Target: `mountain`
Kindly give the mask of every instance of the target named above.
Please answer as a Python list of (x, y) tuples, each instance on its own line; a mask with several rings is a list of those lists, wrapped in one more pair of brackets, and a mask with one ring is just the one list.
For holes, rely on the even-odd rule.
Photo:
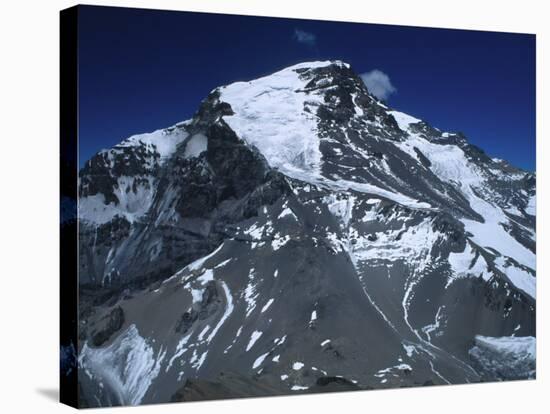
[(214, 89), (200, 105), (192, 119), (152, 133), (133, 136), (91, 158), (79, 172), (79, 357), (80, 400), (84, 407), (345, 390), (387, 388), (529, 378), (535, 377), (535, 249), (535, 175), (493, 158), (458, 133), (443, 132), (424, 121), (395, 110), (373, 97), (348, 64), (338, 61), (302, 63), (253, 81), (235, 83)]

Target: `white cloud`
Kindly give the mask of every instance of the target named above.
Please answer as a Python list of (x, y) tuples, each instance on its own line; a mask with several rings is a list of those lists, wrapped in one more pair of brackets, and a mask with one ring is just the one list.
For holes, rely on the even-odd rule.
[(380, 99), (386, 100), (389, 96), (397, 91), (397, 90), (393, 85), (388, 75), (381, 71), (376, 69), (362, 74), (360, 76), (370, 93)]
[(294, 32), (294, 39), (295, 39), (300, 43), (310, 46), (315, 46), (316, 44), (316, 35), (312, 33), (304, 31), (299, 29), (295, 29)]

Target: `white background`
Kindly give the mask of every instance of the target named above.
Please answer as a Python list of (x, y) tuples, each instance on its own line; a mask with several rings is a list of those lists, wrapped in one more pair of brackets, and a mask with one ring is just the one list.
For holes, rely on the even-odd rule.
[[(71, 409), (57, 403), (58, 373), (58, 101), (58, 11), (75, 3), (60, 0), (24, 1), (6, 0), (0, 3), (0, 238), (0, 411), (5, 413), (22, 412), (36, 413), (67, 412)], [(529, 413), (546, 411), (550, 389), (548, 354), (544, 325), (548, 326), (548, 285), (547, 280), (549, 235), (547, 206), (548, 166), (550, 162), (543, 115), (548, 115), (549, 84), (541, 75), (548, 72), (549, 34), (545, 1), (486, 1), (356, 0), (308, 1), (258, 0), (120, 1), (110, 0), (96, 4), (293, 17), (535, 33), (537, 37), (537, 83), (538, 267), (538, 377), (536, 381), (495, 384), (467, 385), (294, 397), (283, 397), (115, 409), (118, 412), (207, 413), (220, 411), (224, 413), (256, 411), (261, 413), (308, 412), (436, 412)]]

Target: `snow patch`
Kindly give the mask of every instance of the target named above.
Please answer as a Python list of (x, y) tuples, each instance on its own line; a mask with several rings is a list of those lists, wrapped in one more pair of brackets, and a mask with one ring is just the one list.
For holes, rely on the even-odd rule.
[(103, 224), (112, 220), (117, 216), (123, 217), (131, 223), (135, 222), (148, 211), (152, 203), (156, 189), (153, 177), (149, 176), (130, 177), (126, 176), (117, 177), (117, 185), (113, 190), (115, 195), (119, 201), (116, 205), (113, 201), (105, 205), (105, 196), (101, 193), (89, 196), (79, 198), (78, 203), (78, 217), (82, 220), (97, 224)]
[(223, 242), (222, 244), (209, 254), (203, 257), (196, 260), (188, 265), (176, 274), (178, 275), (182, 273), (186, 270), (190, 271), (194, 271), (198, 270), (203, 267), (204, 263), (219, 252), (222, 248), (224, 244)]
[(210, 328), (210, 327), (208, 324), (200, 333), (198, 336), (198, 340), (201, 341), (202, 341), (204, 336), (208, 331)]
[(197, 278), (197, 282), (200, 282), (203, 286), (210, 282), (214, 280), (214, 274), (212, 270), (210, 269), (206, 269), (202, 274), (202, 275)]
[(310, 388), (306, 386), (294, 385), (291, 388), (292, 391), (297, 391), (306, 390)]
[(525, 212), (530, 215), (533, 216), (537, 215), (536, 214), (536, 195), (534, 195), (530, 197), (527, 205), (525, 209)]
[(263, 313), (268, 310), (269, 306), (270, 307), (274, 300), (274, 298), (270, 298), (268, 301), (261, 310), (261, 313)]
[(488, 281), (492, 275), (489, 270), (487, 263), (483, 257), (478, 252), (477, 256), (471, 245), (468, 243), (463, 252), (457, 253), (451, 252), (448, 259), (453, 275), (449, 277), (447, 285), (448, 287), (454, 280), (467, 277), (477, 277), (481, 276), (483, 280)]
[(170, 360), (166, 369), (166, 372), (168, 372), (172, 366), (174, 361), (181, 356), (189, 349), (184, 346), (188, 343), (188, 342), (191, 336), (192, 332), (188, 334), (185, 337), (180, 340), (176, 348), (176, 351)]
[(253, 346), (256, 342), (262, 335), (263, 333), (260, 331), (254, 331), (251, 336), (248, 344), (246, 348), (247, 353)]
[(158, 130), (153, 132), (135, 135), (130, 137), (113, 147), (114, 149), (127, 147), (131, 147), (145, 145), (155, 149), (160, 156), (162, 161), (164, 161), (170, 157), (175, 151), (177, 147), (189, 134), (184, 129), (176, 127), (167, 128)]
[(256, 301), (260, 293), (256, 291), (255, 272), (253, 268), (249, 272), (249, 281), (243, 293), (244, 298), (246, 303), (246, 316), (248, 317), (256, 307)]
[(290, 217), (297, 221), (299, 221), (298, 220), (292, 209), (291, 209), (287, 207), (279, 214), (278, 219), (281, 219), (285, 217)]
[(310, 320), (310, 324), (316, 321), (317, 319), (317, 312), (315, 309), (311, 314)]
[(268, 352), (259, 356), (254, 362), (252, 368), (255, 369), (259, 367), (263, 362), (268, 355), (270, 353)]
[(503, 272), (514, 286), (524, 292), (532, 298), (536, 298), (536, 277), (528, 271), (522, 268), (517, 266), (501, 256), (495, 259), (495, 264), (499, 270)]
[(301, 362), (294, 362), (292, 366), (293, 370), (297, 371), (303, 368), (304, 366), (305, 365)]
[(211, 332), (207, 340), (210, 343), (218, 331), (224, 323), (229, 317), (233, 311), (234, 307), (233, 300), (231, 293), (227, 285), (224, 281), (219, 281), (220, 285), (221, 285), (225, 295), (226, 299), (226, 308), (223, 314), (215, 328)]
[(397, 123), (400, 129), (406, 132), (407, 132), (410, 126), (410, 125), (415, 124), (420, 122), (422, 121), (409, 115), (398, 111), (388, 111), (389, 114), (393, 116)]
[(277, 234), (275, 238), (272, 241), (272, 247), (275, 252), (285, 245), (291, 240), (291, 237), (288, 235), (281, 236), (280, 234)]

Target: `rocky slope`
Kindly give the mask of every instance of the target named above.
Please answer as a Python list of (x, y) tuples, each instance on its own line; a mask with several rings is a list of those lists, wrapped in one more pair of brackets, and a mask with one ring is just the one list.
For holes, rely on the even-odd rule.
[[(154, 133), (135, 136), (93, 157), (79, 173), (80, 288), (79, 371), (82, 405), (95, 406), (456, 383), (534, 377), (535, 297), (535, 175), (490, 157), (460, 134), (443, 132), (418, 119), (392, 109), (372, 96), (347, 63), (336, 61), (302, 63), (262, 78), (217, 88), (207, 96), (192, 119)], [(516, 355), (524, 362), (505, 370), (495, 369)]]

